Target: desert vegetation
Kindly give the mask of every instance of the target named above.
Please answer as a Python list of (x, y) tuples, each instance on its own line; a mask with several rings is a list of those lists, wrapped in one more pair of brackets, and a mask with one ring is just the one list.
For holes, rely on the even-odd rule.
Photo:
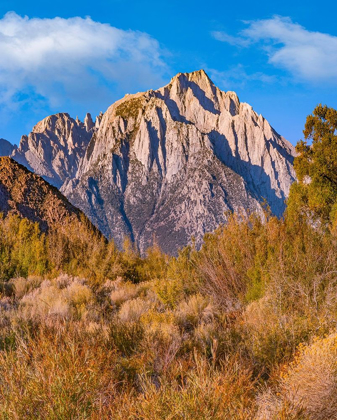
[[(226, 225), (205, 236), (204, 244), (199, 251), (192, 246), (182, 249), (177, 257), (168, 257), (154, 245), (143, 259), (127, 239), (122, 252), (87, 227), (67, 235), (62, 232), (41, 233), (37, 225), (15, 216), (0, 219), (0, 272), (1, 286), (0, 311), (0, 417), (4, 419), (151, 419), (337, 419), (337, 330), (337, 241), (334, 205), (336, 198), (332, 176), (324, 174), (324, 158), (319, 148), (303, 149), (308, 146), (303, 142), (298, 147), (297, 170), (303, 174), (292, 188), (286, 213), (282, 219), (274, 218), (266, 209), (264, 221), (252, 214), (249, 219), (233, 214)], [(319, 106), (308, 120), (305, 135), (317, 143), (326, 141), (325, 148), (334, 148), (337, 112)], [(316, 205), (318, 199), (308, 199), (320, 193), (329, 205), (329, 212)], [(324, 131), (325, 124), (335, 128)], [(324, 154), (329, 161), (333, 153)]]

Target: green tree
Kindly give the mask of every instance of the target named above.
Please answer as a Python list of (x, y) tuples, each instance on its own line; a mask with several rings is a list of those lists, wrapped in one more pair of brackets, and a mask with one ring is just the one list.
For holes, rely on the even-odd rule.
[(294, 183), (291, 189), (288, 205), (288, 214), (292, 216), (307, 214), (311, 218), (320, 220), (324, 224), (334, 221), (336, 212), (337, 190), (337, 111), (326, 106), (318, 105), (314, 110), (312, 115), (308, 116), (306, 122), (304, 132), (303, 130), (305, 140), (300, 140), (296, 147), (297, 155), (294, 162), (294, 166), (299, 183)]

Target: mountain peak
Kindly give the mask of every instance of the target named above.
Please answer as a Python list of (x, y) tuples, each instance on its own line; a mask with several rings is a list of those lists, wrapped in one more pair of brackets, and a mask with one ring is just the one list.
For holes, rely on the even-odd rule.
[(106, 236), (113, 237), (117, 244), (122, 245), (124, 235), (131, 237), (143, 253), (152, 242), (153, 236), (165, 252), (176, 253), (178, 248), (188, 244), (193, 235), (197, 243), (200, 247), (204, 233), (212, 230), (226, 221), (226, 211), (263, 212), (260, 202), (265, 198), (274, 214), (281, 215), (284, 209), (284, 202), (294, 177), (292, 163), (294, 150), (275, 131), (246, 104), (240, 102), (235, 93), (222, 91), (214, 85), (203, 69), (189, 73), (178, 73), (169, 84), (159, 89), (126, 96), (109, 107), (88, 147), (75, 178), (64, 184), (61, 190), (73, 203), (84, 211)]
[(204, 89), (209, 90), (207, 89), (215, 90), (216, 88), (214, 84), (207, 74), (203, 69), (195, 71), (186, 73), (179, 73), (171, 79), (170, 85), (179, 84), (181, 87), (186, 88), (190, 87), (194, 84)]
[(32, 132), (35, 133), (43, 133), (46, 129), (53, 130), (54, 130), (56, 124), (62, 121), (62, 124), (65, 124), (67, 120), (72, 120), (72, 119), (68, 113), (57, 113), (59, 114), (54, 114), (46, 117), (35, 125), (33, 128)]
[(58, 187), (76, 207), (80, 207), (106, 236), (113, 237), (118, 245), (122, 244), (124, 236), (129, 236), (143, 253), (155, 238), (165, 252), (175, 254), (178, 248), (188, 244), (195, 236), (197, 247), (201, 245), (204, 233), (214, 230), (220, 223), (225, 223), (228, 211), (263, 213), (261, 201), (266, 198), (273, 214), (282, 215), (290, 186), (295, 177), (293, 166), (294, 148), (275, 132), (270, 125), (247, 104), (241, 103), (235, 93), (222, 91), (215, 86), (203, 69), (188, 73), (178, 73), (169, 84), (159, 89), (128, 95), (111, 105), (104, 115), (98, 117), (92, 130), (93, 121), (88, 114), (84, 123), (75, 121), (66, 114), (51, 116), (47, 125), (41, 124), (41, 131), (24, 137), (13, 157)]
[(35, 125), (31, 133), (27, 136), (22, 136), (19, 147), (13, 152), (12, 157), (17, 161), (41, 176), (54, 186), (59, 187), (63, 184), (65, 180), (76, 175), (79, 163), (85, 152), (95, 129), (90, 114), (87, 114), (85, 123), (75, 120), (67, 113), (59, 113), (47, 117)]
[(92, 130), (95, 126), (94, 121), (93, 123), (92, 117), (90, 113), (87, 113), (85, 118), (84, 123), (85, 126), (87, 131), (88, 131)]
[(180, 72), (175, 76), (172, 79), (172, 81), (176, 79), (183, 78), (189, 80), (189, 81), (194, 80), (201, 80), (205, 79), (211, 81), (211, 80), (205, 71), (206, 70), (201, 69), (196, 71), (190, 72)]

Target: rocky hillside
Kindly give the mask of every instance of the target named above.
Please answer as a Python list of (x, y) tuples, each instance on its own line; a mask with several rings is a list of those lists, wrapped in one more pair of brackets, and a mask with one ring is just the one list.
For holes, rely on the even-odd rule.
[(269, 123), (246, 103), (241, 103), (234, 92), (223, 92), (214, 85), (203, 70), (191, 73), (181, 73), (174, 77), (168, 85), (158, 90), (126, 96), (111, 106), (103, 116), (99, 129), (93, 136), (79, 167), (76, 177), (65, 182), (61, 190), (73, 204), (82, 209), (99, 229), (120, 245), (125, 235), (130, 236), (143, 252), (155, 239), (165, 252), (176, 253), (178, 248), (188, 244), (193, 236), (199, 246), (205, 232), (214, 230), (219, 224), (225, 222), (227, 210), (246, 213), (253, 211), (262, 212), (261, 202), (265, 199), (274, 214), (280, 216), (286, 207), (284, 203), (295, 176), (293, 166), (294, 148), (271, 127)]
[(13, 159), (22, 164), (45, 179), (51, 184), (60, 188), (65, 181), (76, 175), (79, 163), (84, 155), (90, 140), (96, 128), (100, 124), (98, 119), (95, 126), (90, 114), (87, 114), (84, 123), (77, 119), (75, 120), (66, 113), (60, 113), (46, 118), (37, 124), (29, 135), (22, 136), (19, 147), (12, 154)]
[(17, 147), (11, 144), (11, 143), (4, 139), (0, 138), (0, 156), (7, 156), (11, 155), (16, 148)]
[[(85, 222), (90, 227), (91, 224), (80, 210), (71, 205), (65, 197), (54, 187), (50, 185), (38, 175), (32, 173), (12, 159), (8, 157), (0, 157), (0, 213), (5, 215), (10, 214), (16, 214), (20, 216), (39, 223), (41, 229), (44, 231), (51, 229), (61, 230), (71, 225), (75, 227)], [(93, 230), (97, 229), (92, 226)]]

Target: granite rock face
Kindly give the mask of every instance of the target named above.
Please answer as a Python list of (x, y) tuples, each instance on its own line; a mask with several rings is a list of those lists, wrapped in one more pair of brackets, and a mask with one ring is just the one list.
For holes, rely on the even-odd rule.
[(51, 184), (60, 188), (65, 181), (76, 175), (79, 163), (84, 155), (90, 140), (95, 130), (95, 125), (91, 117), (88, 113), (83, 123), (77, 119), (75, 120), (66, 113), (59, 113), (61, 114), (52, 115), (39, 122), (28, 136), (22, 136), (19, 146), (11, 155), (13, 159), (27, 167), (30, 170), (41, 176)]
[[(214, 230), (219, 224), (226, 222), (228, 211), (237, 211), (246, 214), (252, 211), (262, 214), (262, 201), (266, 200), (275, 215), (282, 216), (291, 183), (296, 179), (293, 167), (294, 147), (278, 134), (261, 115), (256, 114), (250, 105), (241, 103), (234, 92), (223, 92), (214, 85), (203, 70), (192, 73), (181, 73), (174, 77), (168, 85), (158, 90), (126, 96), (112, 105), (92, 128), (92, 121), (87, 120), (84, 130), (87, 134), (94, 130), (89, 144), (85, 141), (74, 141), (74, 135), (66, 136), (64, 149), (53, 156), (53, 171), (42, 174), (56, 180), (55, 185), (63, 183), (61, 190), (75, 206), (79, 207), (106, 236), (113, 237), (119, 246), (127, 234), (137, 244), (143, 253), (155, 240), (166, 253), (174, 254), (194, 237), (198, 246), (202, 243), (203, 233)], [(51, 143), (54, 131), (44, 128), (39, 128), (20, 147), (30, 165), (34, 164), (42, 173), (44, 159), (34, 160), (41, 133), (44, 143)], [(66, 113), (62, 116), (63, 126), (73, 127)], [(74, 143), (78, 144), (81, 153), (73, 153)], [(53, 154), (54, 148), (47, 146), (48, 153)]]

